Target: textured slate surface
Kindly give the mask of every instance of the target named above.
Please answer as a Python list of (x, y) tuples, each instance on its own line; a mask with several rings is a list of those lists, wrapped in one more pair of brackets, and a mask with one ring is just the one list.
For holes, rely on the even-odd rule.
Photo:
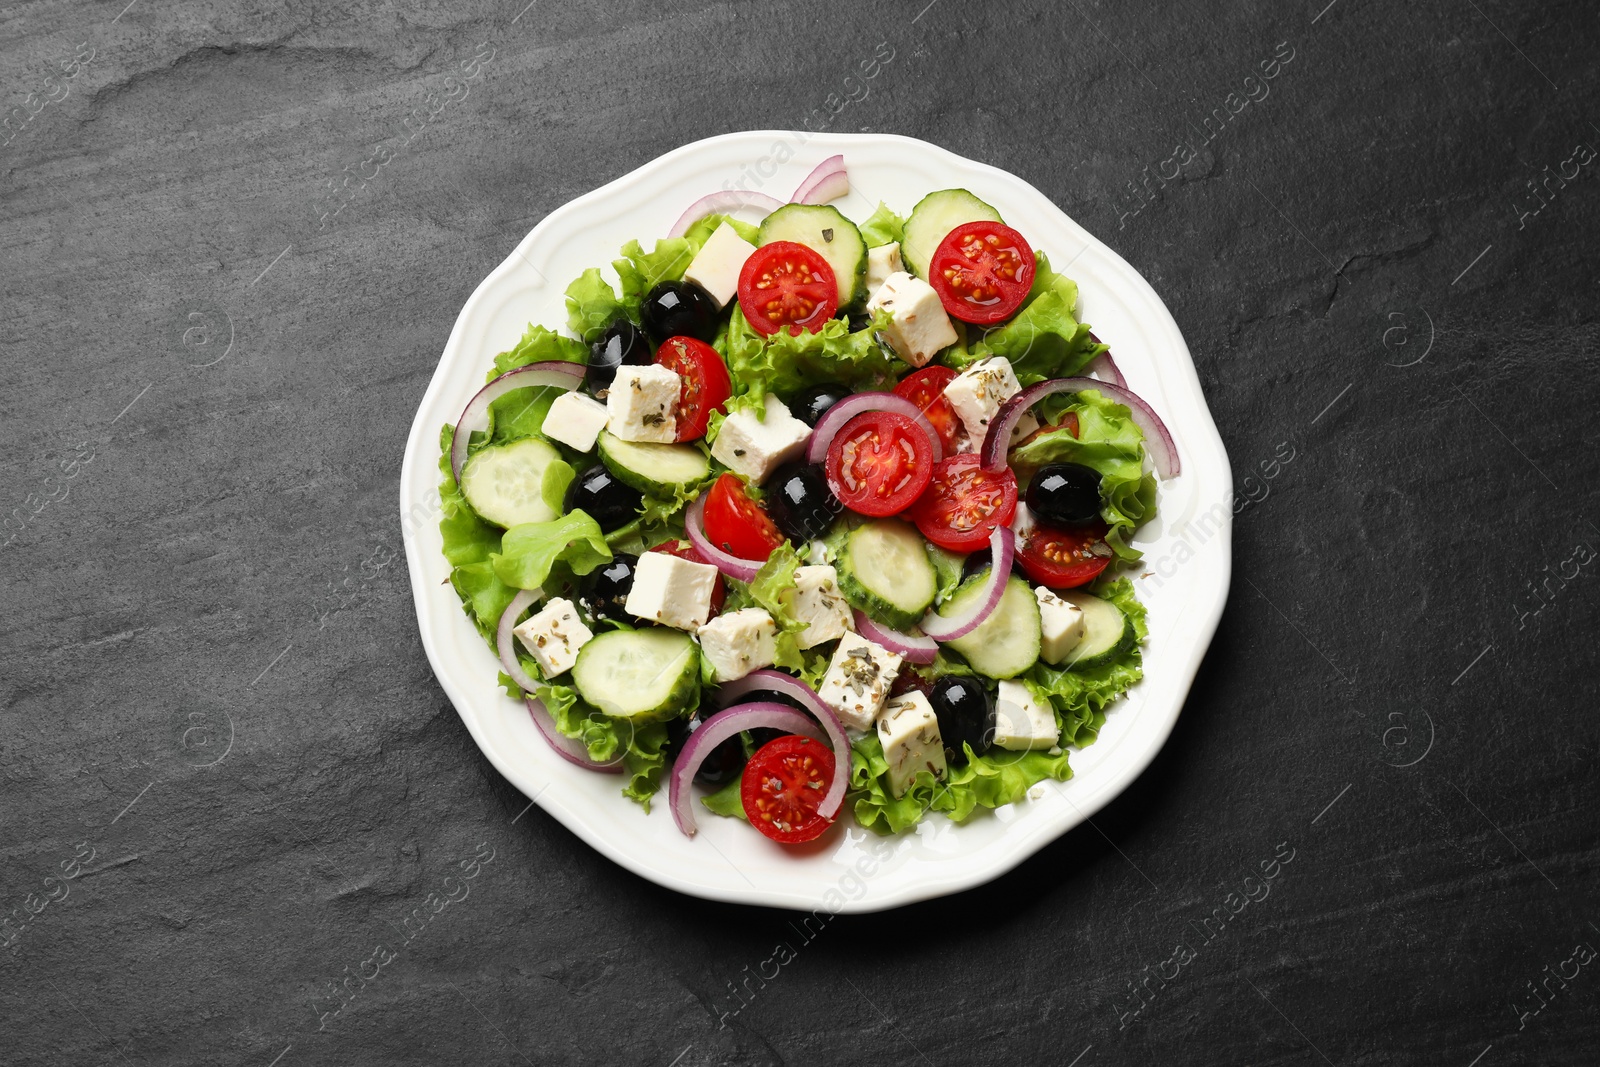
[[(930, 1063), (1592, 1064), (1600, 977), (1574, 946), (1600, 944), (1596, 883), (1595, 563), (1596, 219), (1595, 13), (1581, 2), (1026, 3), (339, 4), (40, 0), (0, 14), (0, 85), (12, 117), (0, 155), (4, 528), (0, 762), (0, 1060), (8, 1064)], [(681, 899), (611, 866), (524, 801), (481, 758), (432, 678), (419, 646), (399, 550), (396, 483), (404, 434), (459, 307), (476, 284), (545, 212), (681, 143), (725, 130), (789, 125), (917, 135), (1023, 175), (1118, 248), (1162, 293), (1189, 339), (1241, 488), (1233, 597), (1176, 733), (1150, 772), (1101, 816), (990, 887), (886, 916), (836, 919), (807, 943), (782, 914)], [(882, 41), (895, 57), (866, 82), (856, 68)]]

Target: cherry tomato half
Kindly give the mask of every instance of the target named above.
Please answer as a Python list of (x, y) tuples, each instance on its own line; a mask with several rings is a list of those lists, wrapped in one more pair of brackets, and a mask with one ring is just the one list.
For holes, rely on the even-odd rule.
[(739, 478), (731, 473), (724, 473), (715, 482), (708, 494), (704, 511), (704, 524), (707, 540), (740, 559), (764, 562), (785, 539), (763, 507), (747, 495)]
[(946, 453), (954, 452), (961, 430), (959, 420), (953, 407), (944, 395), (944, 389), (958, 376), (953, 369), (941, 366), (930, 366), (910, 374), (896, 385), (893, 392), (917, 405), (934, 428)]
[(909, 515), (925, 538), (944, 549), (960, 553), (968, 553), (984, 547), (994, 529), (1009, 524), (1015, 513), (1018, 496), (1016, 477), (1009, 468), (995, 474), (983, 469), (980, 457), (974, 454), (962, 454), (947, 458), (935, 465), (928, 487), (912, 508)]
[(738, 299), (742, 313), (757, 333), (767, 336), (787, 327), (791, 334), (797, 335), (803, 330), (817, 331), (838, 311), (838, 290), (834, 272), (826, 260), (812, 249), (794, 242), (777, 241), (759, 248), (746, 259), (738, 284)]
[(722, 358), (710, 345), (692, 337), (676, 336), (664, 340), (655, 354), (655, 362), (679, 374), (682, 381), (676, 418), (677, 442), (689, 442), (704, 436), (711, 413), (722, 410), (731, 394), (731, 384), (728, 372)]
[(859, 414), (846, 423), (829, 446), (824, 470), (830, 488), (841, 503), (860, 514), (876, 517), (896, 515), (919, 498), (932, 477), (932, 446), (926, 432), (911, 418), (895, 412), (876, 411)]
[(1037, 526), (1024, 538), (1017, 551), (1017, 561), (1031, 580), (1054, 589), (1072, 588), (1086, 584), (1104, 571), (1113, 558), (1110, 548), (1103, 541), (1109, 528), (1101, 522), (1079, 529), (1063, 530)]
[[(668, 540), (648, 551), (664, 553), (696, 563), (710, 564), (688, 540)], [(715, 581), (711, 598), (709, 617), (714, 617), (720, 613), (724, 605), (726, 593), (725, 583), (720, 573)]]
[(764, 835), (782, 844), (802, 843), (817, 839), (834, 821), (820, 815), (817, 810), (835, 774), (835, 757), (828, 747), (810, 738), (797, 735), (785, 735), (768, 742), (755, 752), (746, 765), (741, 778), (740, 794), (745, 812), (751, 824)]
[(1078, 416), (1075, 412), (1067, 412), (1059, 424), (1049, 425), (1044, 425), (1027, 436), (1011, 445), (1012, 450), (1033, 442), (1048, 434), (1064, 430), (1073, 438), (1078, 438), (1080, 433), (1080, 424)]
[(954, 317), (973, 324), (991, 324), (1009, 317), (1023, 304), (1034, 282), (1035, 264), (1034, 252), (1020, 233), (1004, 224), (990, 221), (976, 221), (959, 226), (943, 239), (930, 261), (929, 279), (947, 312)]

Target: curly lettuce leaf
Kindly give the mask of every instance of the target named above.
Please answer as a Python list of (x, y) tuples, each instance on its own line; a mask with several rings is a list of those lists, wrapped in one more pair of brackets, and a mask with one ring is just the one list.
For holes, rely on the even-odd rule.
[(903, 242), (905, 219), (890, 210), (884, 203), (880, 202), (877, 208), (859, 228), (862, 236), (868, 248)]
[(741, 309), (735, 308), (725, 333), (714, 343), (727, 363), (735, 392), (760, 400), (768, 391), (784, 396), (824, 382), (841, 382), (857, 390), (889, 387), (906, 367), (891, 351), (875, 342), (874, 333), (887, 325), (887, 314), (880, 311), (866, 328), (852, 332), (844, 319), (830, 319), (821, 330), (792, 335), (784, 330), (765, 339), (751, 328)]
[[(549, 711), (558, 731), (585, 744), (590, 758), (598, 762), (611, 763), (621, 756), (626, 780), (622, 794), (641, 804), (648, 813), (651, 798), (659, 789), (666, 762), (667, 727), (665, 723), (638, 723), (605, 715), (583, 701), (575, 689), (566, 685), (547, 684), (540, 686), (536, 695)], [(501, 683), (514, 697), (521, 694), (509, 678), (502, 674)], [(532, 661), (524, 660), (524, 668), (533, 666)]]
[(610, 284), (604, 280), (598, 268), (588, 268), (566, 288), (565, 295), (569, 329), (586, 343), (595, 343), (613, 323), (627, 314), (627, 310)]
[(743, 239), (754, 246), (759, 241), (759, 227), (722, 214), (710, 214), (693, 223), (684, 234), (684, 239), (689, 242), (696, 254), (715, 231), (724, 221)]
[(1098, 667), (1078, 670), (1058, 669), (1040, 660), (1024, 677), (1024, 682), (1037, 699), (1047, 700), (1056, 711), (1062, 728), (1061, 743), (1082, 747), (1093, 742), (1105, 720), (1104, 708), (1142, 678), (1142, 645), (1148, 634), (1145, 607), (1137, 600), (1130, 580), (1121, 577), (1098, 590), (1096, 594), (1113, 603), (1127, 615), (1133, 624), (1137, 642), (1113, 662)]
[(548, 522), (518, 524), (508, 529), (503, 536), (500, 552), (491, 557), (494, 573), (506, 585), (519, 589), (537, 589), (549, 576), (552, 568), (558, 561), (565, 564), (574, 574), (584, 575), (613, 557), (599, 524), (580, 508)]
[(969, 820), (979, 808), (991, 809), (1022, 800), (1030, 787), (1047, 778), (1065, 782), (1072, 775), (1065, 749), (1053, 756), (1043, 751), (1013, 752), (996, 749), (982, 756), (974, 755), (970, 746), (965, 746), (969, 760), (965, 766), (952, 769), (943, 783), (925, 771), (918, 773), (902, 798), (891, 793), (881, 743), (875, 733), (869, 733), (853, 745), (851, 765), (851, 795), (854, 813), (859, 824), (880, 834), (897, 834), (913, 826), (930, 810), (941, 812), (957, 824)]
[(646, 252), (638, 240), (631, 240), (621, 248), (621, 258), (612, 261), (622, 286), (621, 303), (636, 315), (646, 293), (660, 282), (680, 280), (691, 262), (698, 247), (685, 238), (660, 238), (652, 251)]
[(1063, 427), (1047, 431), (1011, 451), (1010, 461), (1020, 474), (1027, 474), (1047, 463), (1074, 462), (1090, 466), (1101, 474), (1102, 516), (1110, 528), (1105, 540), (1120, 560), (1132, 563), (1143, 556), (1127, 542), (1135, 529), (1155, 513), (1156, 483), (1154, 475), (1144, 470), (1144, 434), (1133, 421), (1128, 408), (1104, 397), (1097, 389), (1077, 393), (1065, 410), (1076, 414), (1080, 432), (1075, 436)]
[[(495, 400), (489, 407), (491, 430), (486, 442), (497, 443), (530, 436), (541, 432), (544, 419), (555, 398), (562, 390), (550, 387), (515, 390)], [(509, 371), (535, 362), (550, 361), (586, 363), (589, 349), (582, 343), (537, 325), (530, 325), (516, 346), (496, 356), (489, 380)]]
[(797, 618), (794, 611), (796, 598), (795, 573), (803, 561), (789, 542), (785, 541), (771, 555), (748, 585), (748, 593), (753, 602), (770, 613), (778, 626), (774, 667), (800, 672), (806, 667), (806, 659), (798, 643), (799, 635), (807, 625)]

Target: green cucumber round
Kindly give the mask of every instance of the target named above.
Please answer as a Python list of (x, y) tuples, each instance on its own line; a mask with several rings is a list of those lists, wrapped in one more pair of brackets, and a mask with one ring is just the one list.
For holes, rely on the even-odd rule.
[(548, 522), (560, 516), (560, 509), (551, 505), (546, 493), (546, 479), (555, 463), (571, 470), (554, 447), (541, 439), (529, 437), (484, 447), (472, 454), (463, 467), (460, 488), (469, 506), (486, 521), (504, 527), (530, 522)]
[(761, 224), (758, 244), (764, 245), (779, 241), (799, 243), (821, 255), (834, 271), (838, 286), (838, 302), (841, 310), (864, 302), (867, 296), (866, 287), (867, 248), (858, 228), (835, 208), (825, 205), (788, 204), (772, 212)]
[(920, 533), (913, 527), (901, 521), (889, 519), (867, 522), (850, 533), (836, 563), (840, 591), (851, 605), (893, 629), (906, 629), (919, 622), (933, 602), (937, 589), (937, 576)]
[(1061, 668), (1069, 670), (1087, 670), (1113, 662), (1136, 644), (1136, 637), (1132, 621), (1114, 604), (1094, 595), (1075, 590), (1059, 591), (1058, 596), (1078, 607), (1083, 614), (1084, 624), (1084, 635), (1068, 654)]
[(642, 443), (625, 441), (603, 430), (597, 440), (598, 454), (603, 464), (620, 481), (642, 492), (657, 496), (669, 496), (705, 481), (710, 476), (710, 462), (698, 448), (687, 444)]
[[(999, 604), (984, 622), (966, 635), (946, 643), (965, 658), (975, 671), (993, 679), (1008, 679), (1027, 671), (1038, 661), (1041, 647), (1041, 623), (1038, 603), (1030, 586), (1019, 578), (1010, 576)], [(939, 610), (941, 617), (954, 617), (973, 605), (982, 592), (989, 575), (982, 574), (965, 582)]]
[(926, 280), (931, 259), (939, 245), (948, 234), (961, 225), (975, 221), (1004, 222), (998, 211), (965, 189), (946, 189), (927, 194), (914, 208), (904, 227), (904, 238), (901, 244), (901, 255), (907, 267), (918, 276)]
[(583, 646), (571, 671), (574, 684), (582, 698), (604, 714), (640, 722), (664, 721), (680, 715), (694, 701), (700, 682), (700, 661), (697, 648), (689, 634), (657, 626), (633, 630), (618, 630), (599, 634)]

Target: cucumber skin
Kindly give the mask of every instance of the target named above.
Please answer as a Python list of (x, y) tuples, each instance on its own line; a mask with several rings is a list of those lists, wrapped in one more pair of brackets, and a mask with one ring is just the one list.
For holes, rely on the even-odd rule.
[[(947, 642), (948, 646), (960, 653), (978, 674), (995, 679), (1009, 679), (1025, 673), (1039, 661), (1041, 625), (1038, 604), (1031, 587), (1019, 578), (1010, 576), (1001, 601), (989, 618), (964, 637)], [(1031, 612), (1033, 638), (1030, 653), (1013, 659), (1003, 644), (997, 657), (992, 658), (990, 652), (996, 625), (1008, 610)], [(950, 605), (961, 601), (961, 591), (951, 598)], [(980, 578), (967, 588), (979, 587)]]
[[(688, 655), (683, 673), (675, 681), (666, 698), (652, 708), (630, 713), (618, 710), (619, 706), (599, 695), (585, 689), (582, 679), (585, 654), (603, 641), (630, 638), (639, 631), (610, 631), (596, 636), (581, 649), (572, 670), (572, 682), (582, 698), (604, 714), (633, 722), (644, 723), (667, 721), (677, 717), (695, 703), (700, 687), (700, 668), (698, 654)], [(694, 652), (693, 642), (683, 635), (689, 646), (690, 652)]]
[[(901, 254), (907, 268), (918, 277), (926, 280), (928, 263), (945, 235), (958, 226), (970, 221), (985, 220), (1003, 222), (1000, 213), (990, 205), (965, 189), (956, 188), (935, 191), (924, 196), (917, 204), (907, 218), (901, 243)], [(944, 229), (926, 251), (927, 261), (919, 261), (924, 242), (921, 232), (915, 228), (918, 214), (922, 211), (924, 225), (928, 225), (928, 217), (940, 211), (940, 200), (952, 193), (962, 194), (970, 198), (987, 211), (988, 215), (962, 212), (969, 216)], [(936, 228), (942, 223), (935, 221)]]
[[(769, 224), (776, 218), (780, 226), (786, 221), (780, 216), (831, 212), (835, 218), (829, 220), (830, 224), (846, 226), (854, 234), (861, 247), (854, 283), (850, 288), (848, 300), (841, 298), (840, 310), (864, 304), (868, 296), (866, 287), (867, 245), (855, 224), (830, 205), (811, 205), (789, 204), (776, 209), (762, 222), (757, 243), (762, 246), (779, 240), (792, 240), (792, 237), (769, 232)], [(827, 256), (809, 242), (798, 241), (822, 255)], [(831, 258), (828, 263), (833, 266)]]
[(677, 493), (707, 480), (710, 475), (710, 461), (704, 461), (704, 472), (686, 482), (664, 482), (653, 479), (629, 467), (617, 457), (609, 446), (609, 442), (616, 442), (633, 447), (685, 448), (699, 453), (692, 445), (640, 444), (622, 442), (607, 431), (602, 431), (596, 442), (597, 455), (605, 467), (620, 481), (633, 488), (649, 495), (670, 497)]
[[(851, 559), (850, 543), (856, 532), (852, 531), (839, 552), (835, 565), (840, 592), (851, 605), (892, 629), (905, 630), (918, 624), (932, 603), (937, 591), (937, 575), (933, 576), (933, 593), (922, 607), (915, 611), (898, 607), (875, 592), (856, 576)], [(930, 560), (927, 565), (932, 572), (932, 564)], [(912, 533), (921, 541), (920, 534)], [(874, 520), (878, 522), (893, 520)]]
[[(1117, 660), (1136, 645), (1136, 637), (1132, 621), (1121, 609), (1100, 597), (1094, 597), (1117, 612), (1122, 620), (1122, 629), (1120, 637), (1111, 647), (1096, 655), (1077, 659), (1070, 657), (1055, 669), (1070, 671), (1088, 670), (1107, 665)], [(1066, 597), (1066, 592), (1057, 594)], [(1092, 594), (1080, 594), (1084, 596), (1092, 596)]]

